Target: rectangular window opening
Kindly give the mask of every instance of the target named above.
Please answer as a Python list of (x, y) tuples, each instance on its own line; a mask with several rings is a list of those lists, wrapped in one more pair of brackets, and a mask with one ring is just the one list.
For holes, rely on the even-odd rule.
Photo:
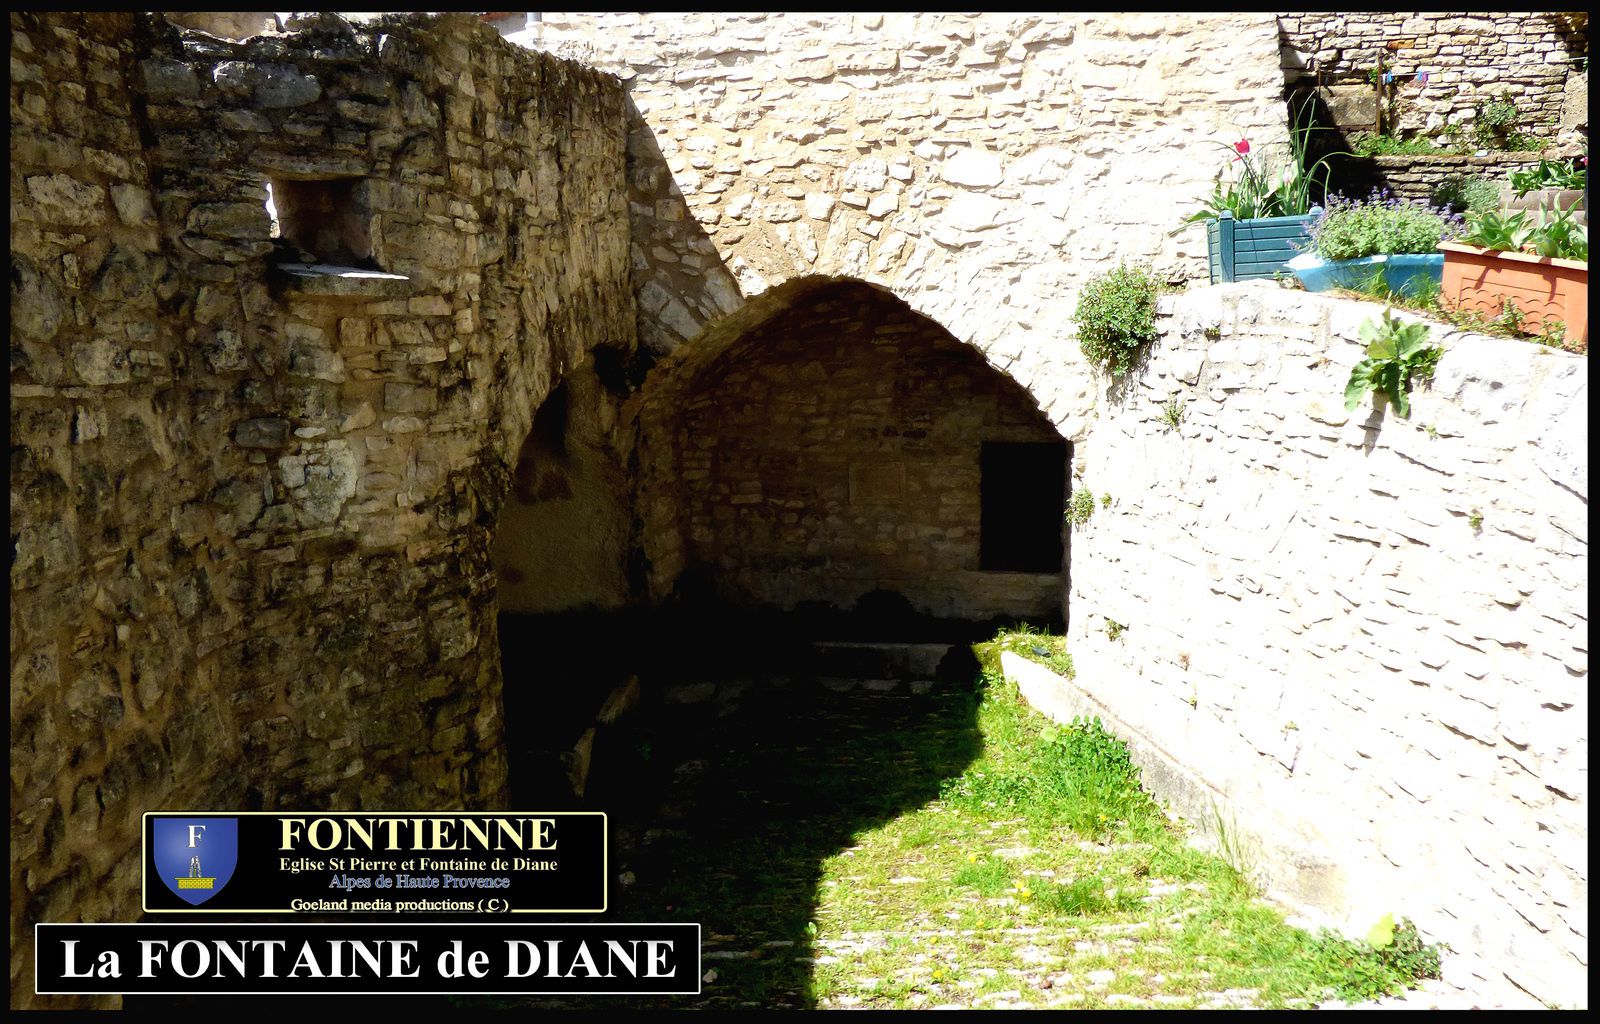
[(980, 454), (980, 570), (1059, 574), (1063, 567), (1063, 520), (1066, 503), (1068, 445), (1065, 441), (1037, 443), (983, 442)]
[(323, 179), (319, 180), (274, 178), (267, 185), (267, 208), (273, 222), (272, 235), (298, 251), (303, 262), (366, 269), (378, 269), (372, 258), (371, 224), (367, 180), (360, 178)]

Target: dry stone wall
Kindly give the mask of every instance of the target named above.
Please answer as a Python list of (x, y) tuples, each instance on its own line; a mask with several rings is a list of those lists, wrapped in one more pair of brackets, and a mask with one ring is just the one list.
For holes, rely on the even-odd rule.
[[(1276, 19), (1270, 14), (546, 14), (531, 22), (519, 14), (495, 22), (514, 41), (592, 63), (623, 78), (630, 92), (630, 206), (642, 344), (667, 352), (768, 288), (813, 274), (860, 279), (885, 287), (1026, 384), (1047, 372), (1068, 379), (1083, 368), (1074, 346), (1064, 343), (1077, 290), (1110, 259), (1151, 260), (1175, 278), (1204, 274), (1204, 230), (1179, 224), (1230, 157), (1218, 145), (1247, 134), (1259, 145), (1286, 132)], [(1080, 432), (1094, 397), (1085, 382), (1046, 411), (1070, 435)]]
[[(622, 92), (614, 78), (509, 46), (472, 18), (385, 19), (356, 29), (331, 16), (235, 44), (139, 14), (12, 14), (12, 218), (11, 985), (14, 1004), (31, 1002), (31, 922), (137, 918), (139, 813), (152, 808), (492, 806), (506, 789), (489, 534), (536, 406), (556, 381), (599, 349), (632, 347), (635, 313), (628, 275)], [(272, 233), (266, 183), (344, 180), (381, 276), (288, 275), (273, 268), (303, 255)]]
[(1473, 12), (1469, 13), (1356, 11), (1350, 12), (1296, 12), (1279, 15), (1287, 70), (1334, 87), (1341, 83), (1366, 84), (1366, 74), (1381, 63), (1404, 76), (1425, 71), (1428, 80), (1422, 84), (1407, 78), (1396, 83), (1386, 106), (1388, 131), (1436, 136), (1447, 124), (1470, 130), (1476, 104), (1509, 95), (1518, 107), (1520, 127), (1540, 137), (1571, 145), (1586, 137), (1587, 114), (1583, 94), (1587, 68), (1576, 61), (1588, 53), (1588, 17), (1586, 13)]
[(799, 293), (738, 336), (703, 341), (657, 367), (642, 394), (639, 503), (647, 511), (641, 541), (656, 596), (666, 596), (683, 572), (702, 572), (733, 604), (789, 607), (815, 600), (846, 609), (875, 591), (893, 591), (924, 615), (979, 620), (1005, 616), (1059, 617), (1063, 583), (1060, 572), (985, 572), (980, 565), (980, 450), (983, 442), (1061, 442), (1027, 392), (988, 366), (978, 354), (877, 288), (858, 283), (824, 283)]
[[(1430, 939), (1450, 943), (1447, 978), (1487, 998), (1583, 1004), (1587, 977), (1588, 659), (1587, 361), (1527, 343), (1432, 329), (1446, 349), (1432, 387), (1417, 393), (1409, 420), (1364, 402), (1347, 414), (1341, 397), (1351, 366), (1364, 355), (1357, 329), (1382, 307), (1253, 284), (1210, 289), (1162, 299), (1161, 336), (1148, 367), (1121, 401), (1108, 401), (1080, 453), (1082, 484), (1113, 496), (1072, 539), (1069, 635), (1078, 674), (1074, 689), (1123, 725), (1163, 790), (1208, 828), (1220, 808), (1227, 828), (1263, 843), (1253, 859), (1280, 895), (1360, 934), (1387, 911), (1413, 918)], [(1162, 406), (1181, 403), (1181, 427), (1168, 429)]]

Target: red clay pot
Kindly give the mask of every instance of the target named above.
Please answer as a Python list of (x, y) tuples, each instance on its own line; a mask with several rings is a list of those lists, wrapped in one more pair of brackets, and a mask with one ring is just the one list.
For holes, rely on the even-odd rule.
[(1587, 263), (1492, 249), (1445, 241), (1439, 247), (1445, 254), (1440, 300), (1453, 308), (1474, 311), (1488, 320), (1500, 316), (1508, 297), (1524, 315), (1526, 328), (1539, 334), (1550, 321), (1565, 323), (1567, 341), (1587, 349)]

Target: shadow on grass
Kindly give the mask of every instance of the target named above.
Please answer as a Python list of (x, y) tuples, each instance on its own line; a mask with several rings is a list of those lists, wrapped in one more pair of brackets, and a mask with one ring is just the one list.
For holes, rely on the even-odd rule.
[[(594, 750), (595, 766), (583, 804), (610, 815), (612, 848), (611, 908), (606, 914), (570, 920), (699, 922), (703, 932), (703, 972), (716, 970), (699, 997), (534, 997), (463, 1001), (463, 1005), (609, 1008), (730, 1007), (814, 1007), (812, 930), (825, 860), (854, 845), (857, 836), (939, 797), (941, 781), (959, 776), (980, 752), (974, 688), (946, 682), (928, 694), (833, 692), (806, 678), (729, 680), (725, 673), (718, 698), (688, 705), (668, 704), (647, 680), (640, 706)], [(768, 667), (794, 664), (768, 658)], [(616, 881), (626, 871), (632, 884)], [(731, 690), (738, 700), (721, 700)]]

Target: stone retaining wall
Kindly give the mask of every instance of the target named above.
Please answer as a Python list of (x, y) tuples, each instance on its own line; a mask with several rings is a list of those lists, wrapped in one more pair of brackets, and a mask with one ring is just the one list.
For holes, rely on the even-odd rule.
[[(1408, 421), (1366, 399), (1347, 414), (1342, 395), (1351, 366), (1364, 355), (1357, 328), (1383, 307), (1249, 283), (1163, 298), (1161, 334), (1149, 364), (1121, 400), (1108, 399), (1079, 452), (1083, 485), (1113, 498), (1072, 536), (1069, 641), (1077, 669), (1076, 689), (1123, 722), (1203, 826), (1213, 797), (1229, 828), (1260, 843), (1259, 869), (1282, 896), (1360, 934), (1386, 912), (1412, 917), (1430, 940), (1450, 943), (1446, 978), (1491, 1001), (1583, 1004), (1587, 979), (1587, 412), (1587, 360), (1524, 342), (1432, 329), (1446, 350), (1431, 388), (1418, 392)], [(1162, 407), (1181, 403), (1181, 426), (1169, 430)]]
[[(386, 19), (355, 30), (331, 16), (239, 44), (176, 29), (152, 15), (12, 14), (12, 144), (11, 985), (13, 1005), (31, 1003), (32, 922), (138, 918), (140, 812), (155, 809), (492, 806), (506, 791), (489, 535), (537, 402), (595, 347), (632, 348), (635, 312), (628, 279), (622, 93), (614, 78), (507, 45), (473, 18)], [(272, 232), (265, 185), (349, 178), (376, 265), (402, 279), (283, 275), (274, 265), (302, 257)]]

